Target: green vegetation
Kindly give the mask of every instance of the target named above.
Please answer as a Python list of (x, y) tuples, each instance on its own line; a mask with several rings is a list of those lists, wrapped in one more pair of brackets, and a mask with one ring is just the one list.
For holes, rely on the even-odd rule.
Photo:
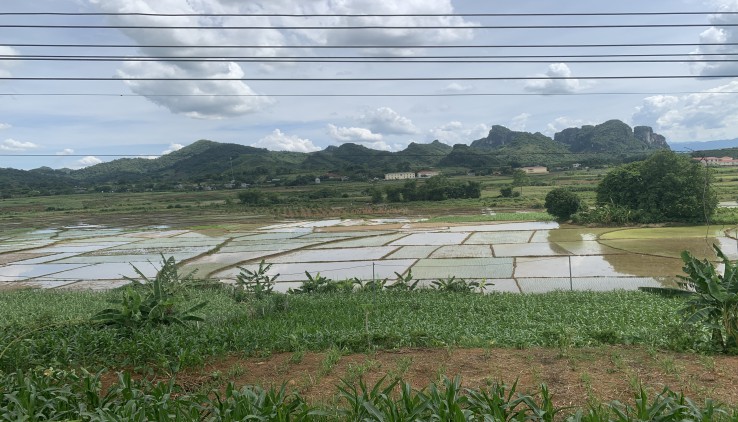
[(706, 168), (688, 157), (671, 152), (663, 151), (654, 154), (646, 160), (625, 165), (610, 172), (602, 179), (597, 189), (597, 202), (601, 205), (611, 205), (631, 212), (626, 216), (632, 222), (656, 222), (669, 221), (706, 222), (715, 211), (717, 204), (717, 196), (710, 186), (711, 176)]
[[(108, 300), (122, 298), (122, 291), (95, 294), (69, 292), (21, 291), (4, 293), (0, 299), (0, 371), (24, 370), (42, 366), (86, 366), (96, 368), (115, 362), (121, 366), (166, 366), (171, 362), (191, 365), (200, 364), (208, 357), (234, 352), (256, 355), (262, 350), (295, 351), (297, 343), (305, 350), (323, 350), (334, 347), (357, 351), (367, 350), (367, 335), (373, 345), (386, 348), (455, 345), (467, 347), (482, 347), (492, 341), (501, 347), (546, 346), (556, 345), (561, 332), (569, 332), (572, 345), (580, 346), (607, 343), (639, 344), (676, 350), (705, 347), (703, 340), (682, 326), (678, 311), (684, 304), (683, 299), (662, 297), (636, 292), (586, 293), (571, 292), (536, 295), (503, 294), (481, 295), (461, 295), (425, 289), (410, 291), (359, 291), (352, 293), (306, 294), (290, 296), (288, 309), (258, 317), (240, 302), (235, 301), (229, 288), (199, 288), (186, 290), (190, 303), (208, 302), (198, 313), (204, 319), (195, 328), (185, 325), (144, 325), (132, 331), (79, 323), (106, 308)], [(365, 305), (371, 305), (371, 332), (365, 332)], [(40, 306), (45, 310), (35, 317), (24, 309)]]
[(481, 183), (469, 180), (465, 182), (452, 182), (447, 177), (441, 176), (435, 176), (430, 178), (424, 183), (418, 184), (416, 180), (407, 180), (402, 187), (394, 185), (386, 186), (385, 191), (388, 202), (434, 201), (442, 201), (448, 199), (473, 199), (481, 197)]
[(230, 383), (223, 392), (189, 392), (176, 383), (176, 375), (167, 382), (133, 380), (128, 374), (120, 374), (117, 382), (104, 390), (100, 374), (49, 369), (0, 375), (0, 417), (6, 420), (74, 420), (97, 421), (125, 420), (188, 421), (233, 421), (256, 420), (281, 421), (401, 421), (428, 420), (451, 421), (511, 421), (515, 420), (538, 421), (646, 421), (659, 420), (668, 421), (701, 420), (718, 422), (736, 420), (735, 411), (710, 401), (700, 406), (682, 394), (666, 389), (652, 399), (642, 386), (630, 404), (616, 401), (606, 404), (591, 405), (585, 409), (557, 407), (546, 384), (541, 384), (538, 393), (527, 394), (517, 391), (516, 383), (511, 386), (496, 382), (484, 389), (462, 388), (461, 378), (445, 378), (418, 391), (408, 383), (397, 380), (387, 381), (383, 378), (370, 387), (360, 378), (358, 386), (344, 380), (337, 388), (340, 405), (332, 407), (310, 405), (297, 393), (289, 393), (285, 387), (265, 389), (252, 386), (237, 387)]
[(582, 208), (581, 200), (577, 194), (565, 188), (555, 188), (546, 195), (545, 202), (545, 207), (548, 213), (561, 220), (568, 220), (571, 216)]
[(714, 264), (706, 260), (699, 261), (687, 251), (682, 253), (682, 258), (685, 263), (684, 269), (688, 276), (683, 278), (687, 287), (693, 294), (689, 295), (689, 300), (683, 311), (686, 315), (686, 323), (700, 323), (711, 332), (712, 343), (719, 350), (729, 349), (738, 350), (738, 263), (731, 262), (723, 253), (718, 246), (714, 245), (717, 254), (724, 266), (723, 275), (718, 272)]
[(184, 277), (179, 276), (175, 260), (171, 257), (167, 259), (162, 256), (162, 263), (161, 268), (153, 279), (146, 277), (139, 269), (134, 266), (135, 271), (141, 276), (141, 281), (129, 278), (133, 285), (126, 286), (121, 299), (112, 300), (118, 307), (104, 309), (93, 316), (92, 320), (106, 325), (132, 329), (137, 327), (176, 324), (183, 325), (191, 321), (204, 321), (193, 313), (205, 307), (206, 302), (201, 302), (182, 310), (182, 303), (184, 299), (181, 294), (186, 285), (192, 282), (191, 274)]

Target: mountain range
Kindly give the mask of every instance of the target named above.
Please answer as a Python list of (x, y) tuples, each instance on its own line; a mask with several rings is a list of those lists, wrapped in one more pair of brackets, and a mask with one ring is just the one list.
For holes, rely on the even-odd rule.
[(631, 127), (619, 120), (611, 120), (598, 125), (564, 129), (552, 138), (542, 134), (510, 130), (502, 126), (493, 126), (486, 137), (465, 144), (449, 145), (436, 141), (427, 144), (411, 143), (404, 150), (395, 152), (374, 150), (358, 144), (346, 143), (310, 153), (274, 151), (236, 144), (199, 140), (179, 150), (155, 159), (125, 158), (102, 163), (79, 170), (40, 168), (28, 171), (0, 168), (0, 195), (19, 194), (51, 194), (90, 190), (125, 190), (172, 189), (181, 185), (213, 185), (258, 183), (278, 179), (280, 183), (307, 183), (322, 175), (344, 176), (356, 180), (382, 178), (385, 172), (402, 171), (415, 171), (427, 168), (445, 168), (447, 172), (464, 172), (470, 169), (483, 174), (498, 169), (503, 170), (526, 165), (561, 167), (577, 163), (588, 165), (623, 162), (643, 157), (651, 151), (669, 147), (664, 138), (646, 126)]

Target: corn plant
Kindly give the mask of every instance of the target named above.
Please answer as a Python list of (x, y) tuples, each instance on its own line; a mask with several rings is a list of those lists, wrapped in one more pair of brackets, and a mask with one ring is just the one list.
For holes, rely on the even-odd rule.
[(148, 278), (137, 268), (133, 266), (134, 270), (139, 274), (141, 280), (126, 277), (133, 283), (125, 288), (122, 298), (112, 300), (118, 307), (104, 309), (93, 316), (92, 320), (106, 325), (130, 328), (152, 325), (184, 324), (191, 321), (204, 321), (201, 317), (192, 314), (203, 308), (208, 302), (202, 302), (184, 309), (179, 306), (182, 287), (193, 278), (191, 273), (184, 277), (180, 277), (177, 271), (176, 262), (173, 257), (165, 258), (162, 254), (162, 266), (154, 278)]
[(687, 251), (681, 253), (685, 265), (683, 269), (688, 276), (682, 276), (683, 284), (693, 293), (688, 297), (687, 304), (682, 310), (687, 323), (700, 323), (711, 331), (713, 345), (722, 350), (726, 348), (734, 349), (738, 348), (738, 263), (733, 263), (728, 259), (717, 245), (713, 245), (717, 255), (721, 260), (725, 267), (723, 275), (719, 274), (714, 264), (705, 259), (701, 261), (697, 259)]
[(235, 288), (239, 291), (251, 295), (259, 299), (272, 293), (275, 282), (279, 274), (273, 276), (267, 275), (272, 265), (272, 264), (266, 264), (264, 260), (259, 263), (259, 267), (254, 271), (241, 267), (237, 268), (241, 271), (236, 277), (236, 284)]

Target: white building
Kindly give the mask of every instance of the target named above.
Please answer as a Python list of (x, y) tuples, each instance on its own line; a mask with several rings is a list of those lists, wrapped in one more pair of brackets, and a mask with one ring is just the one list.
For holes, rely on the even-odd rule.
[(386, 173), (385, 176), (385, 180), (396, 180), (415, 179), (417, 175), (413, 172), (397, 172), (395, 173)]

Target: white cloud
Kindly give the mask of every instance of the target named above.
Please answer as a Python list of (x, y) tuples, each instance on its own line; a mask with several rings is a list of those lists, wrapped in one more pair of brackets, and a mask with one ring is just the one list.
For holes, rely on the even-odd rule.
[(518, 131), (525, 131), (528, 121), (532, 115), (528, 113), (522, 113), (512, 118), (509, 127), (511, 130)]
[(0, 130), (3, 130), (8, 129), (12, 127), (10, 124), (4, 123), (0, 123)]
[[(239, 116), (260, 111), (274, 101), (266, 97), (254, 96), (256, 92), (243, 81), (163, 81), (124, 81), (132, 91), (175, 113), (201, 119), (220, 119)], [(172, 45), (180, 47), (171, 49), (148, 47), (139, 47), (140, 52), (146, 56), (202, 56), (213, 55), (220, 56), (253, 54), (255, 50), (241, 50), (237, 52), (213, 48), (201, 49), (188, 47), (194, 45), (220, 45), (235, 44), (232, 31), (212, 29), (190, 30), (172, 28), (147, 31), (132, 29), (122, 31), (140, 45)], [(127, 62), (116, 72), (120, 78), (244, 78), (245, 73), (239, 64), (232, 62)], [(127, 12), (152, 13), (202, 13), (223, 11), (218, 2), (167, 0), (89, 0), (103, 11), (111, 13)], [(148, 16), (119, 15), (110, 18), (112, 24), (122, 25), (189, 26), (220, 26), (229, 24), (227, 19), (191, 16), (187, 17), (167, 18)], [(255, 44), (281, 43), (280, 37), (273, 42), (270, 35), (275, 31), (259, 31), (248, 42)], [(157, 96), (157, 94), (176, 94), (179, 96)]]
[(442, 89), (443, 92), (458, 93), (460, 93), (472, 90), (474, 86), (462, 84), (456, 82), (452, 82)]
[(360, 121), (368, 126), (371, 131), (393, 134), (414, 134), (419, 133), (419, 129), (415, 126), (409, 118), (400, 115), (392, 109), (388, 107), (380, 107), (360, 117)]
[(539, 77), (547, 77), (550, 79), (539, 79), (527, 81), (524, 88), (528, 91), (543, 94), (557, 94), (578, 92), (585, 87), (581, 81), (576, 79), (554, 79), (557, 78), (571, 78), (573, 74), (570, 68), (564, 63), (550, 64), (546, 73), (535, 75)]
[(18, 141), (14, 139), (6, 139), (0, 143), (0, 150), (4, 151), (17, 152), (27, 151), (27, 150), (39, 148), (39, 145), (35, 144), (31, 142), (24, 142)]
[(651, 126), (671, 139), (688, 140), (705, 140), (727, 138), (735, 138), (735, 127), (738, 127), (738, 104), (735, 100), (735, 95), (723, 93), (738, 91), (738, 79), (727, 84), (713, 88), (701, 93), (678, 96), (653, 96), (645, 98), (632, 117), (633, 124)]
[(458, 121), (453, 121), (430, 130), (429, 133), (432, 138), (448, 144), (459, 144), (457, 143), (469, 144), (473, 141), (487, 136), (490, 129), (488, 125), (482, 123), (472, 126), (467, 126)]
[(74, 154), (74, 150), (70, 148), (66, 148), (61, 151), (57, 152), (55, 155), (61, 156), (65, 156)]
[[(10, 60), (0, 60), (0, 77), (11, 77), (12, 75), (9, 69), (14, 66), (18, 62)], [(18, 55), (18, 51), (10, 47), (0, 45), (0, 55), (9, 56)]]
[(316, 146), (308, 139), (302, 139), (295, 135), (288, 135), (284, 133), (279, 129), (275, 129), (272, 133), (262, 138), (251, 146), (277, 151), (310, 152), (321, 150)]
[[(729, 44), (738, 42), (738, 28), (731, 26), (724, 26), (738, 24), (738, 15), (719, 13), (710, 16), (710, 22), (713, 26), (703, 31), (698, 38), (700, 42), (706, 44)], [(725, 62), (706, 62), (692, 64), (692, 69), (696, 74), (705, 75), (711, 75), (734, 74), (738, 69), (738, 63), (729, 61)], [(700, 45), (693, 53), (695, 55), (694, 59), (699, 59), (705, 57), (704, 54), (735, 54), (735, 45)], [(712, 2), (714, 9), (720, 12), (734, 12), (738, 11), (738, 1), (734, 0), (718, 0)], [(709, 56), (710, 59), (732, 59), (732, 56), (717, 56)]]
[(75, 163), (72, 168), (77, 169), (79, 169), (91, 166), (104, 162), (100, 159), (94, 156), (86, 156), (79, 160), (75, 162)]
[(563, 116), (557, 118), (553, 121), (547, 124), (547, 126), (543, 133), (548, 136), (552, 137), (556, 133), (568, 128), (576, 127), (580, 127), (584, 125), (589, 125), (594, 123), (587, 121)]
[(168, 148), (162, 152), (162, 155), (165, 155), (175, 151), (177, 151), (185, 147), (184, 146), (184, 145), (177, 143), (171, 143), (169, 147), (170, 148)]
[(334, 139), (340, 142), (376, 143), (382, 141), (383, 137), (381, 134), (377, 134), (366, 128), (352, 127), (338, 127), (330, 123), (327, 127), (329, 135)]
[[(196, 16), (166, 17), (131, 15), (117, 15), (109, 18), (111, 24), (118, 25), (173, 27), (153, 30), (123, 29), (123, 33), (139, 45), (139, 53), (146, 56), (254, 56), (271, 57), (285, 54), (285, 50), (267, 46), (332, 44), (349, 46), (356, 45), (431, 45), (448, 44), (472, 39), (475, 24), (457, 16), (393, 17), (318, 17), (297, 21), (293, 18), (274, 16), (222, 16), (218, 17)], [(111, 13), (179, 13), (186, 14), (209, 13), (242, 14), (286, 13), (325, 14), (441, 14), (455, 12), (451, 0), (420, 0), (388, 1), (362, 0), (343, 1), (331, 0), (188, 0), (86, 0), (101, 11)], [(251, 86), (242, 81), (129, 81), (124, 82), (132, 91), (175, 113), (201, 119), (224, 119), (259, 112), (275, 102), (268, 97), (258, 96)], [(276, 68), (297, 67), (293, 64), (263, 64), (199, 62), (127, 62), (116, 72), (120, 78), (243, 78), (257, 72), (267, 72)], [(312, 29), (278, 29), (298, 23), (319, 27), (388, 25), (393, 26), (461, 26), (457, 29), (374, 29), (343, 31)], [(419, 54), (423, 48), (399, 49), (378, 48), (363, 50), (364, 55), (391, 55), (407, 56)], [(237, 31), (222, 29), (177, 29), (176, 26), (221, 27), (250, 25), (274, 28), (255, 31)], [(233, 44), (263, 45), (268, 47), (249, 49), (207, 48), (192, 47), (200, 45), (220, 46)], [(179, 48), (155, 48), (150, 45), (173, 45)], [(156, 96), (173, 92), (181, 96)]]

